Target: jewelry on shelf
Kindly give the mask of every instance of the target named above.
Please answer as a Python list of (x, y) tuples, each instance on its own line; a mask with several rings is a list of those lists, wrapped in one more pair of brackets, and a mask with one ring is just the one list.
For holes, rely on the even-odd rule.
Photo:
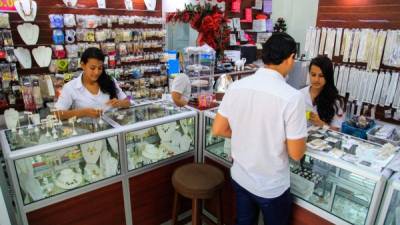
[(35, 19), (37, 12), (37, 4), (35, 1), (31, 0), (19, 0), (14, 3), (15, 7), (20, 17), (25, 21), (29, 22), (33, 22)]
[(100, 154), (103, 148), (105, 140), (100, 140), (96, 141), (83, 144), (80, 145), (81, 150), (83, 157), (87, 163), (91, 164), (95, 164), (98, 160), (100, 156)]
[(75, 129), (75, 125), (76, 117), (73, 117), (68, 120), (68, 121), (71, 125), (72, 123), (72, 128), (73, 132), (72, 130), (72, 136), (74, 136), (78, 134), (76, 130)]
[(23, 3), (21, 2), (24, 0), (19, 0), (18, 2), (21, 8), (22, 12), (25, 16), (31, 16), (33, 11), (33, 5), (32, 0), (29, 0), (29, 8), (28, 10), (30, 11), (26, 12), (26, 9)]

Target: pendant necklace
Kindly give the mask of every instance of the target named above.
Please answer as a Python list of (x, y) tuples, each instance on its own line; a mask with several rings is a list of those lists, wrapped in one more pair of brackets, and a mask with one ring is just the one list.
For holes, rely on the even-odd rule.
[(26, 16), (31, 16), (32, 14), (33, 9), (32, 8), (32, 0), (29, 0), (29, 9), (28, 14), (26, 11), (23, 3), (21, 2), (24, 0), (20, 0), (19, 3), (19, 4), (21, 8), (22, 13)]

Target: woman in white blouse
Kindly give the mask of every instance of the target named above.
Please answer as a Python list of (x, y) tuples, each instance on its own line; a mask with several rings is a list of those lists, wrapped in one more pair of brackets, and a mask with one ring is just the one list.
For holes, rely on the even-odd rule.
[(97, 48), (87, 48), (81, 56), (81, 65), (83, 72), (80, 76), (72, 80), (66, 84), (64, 86), (55, 107), (59, 111), (58, 115), (63, 119), (67, 119), (75, 116), (78, 117), (99, 117), (103, 111), (111, 108), (130, 107), (130, 101), (119, 87), (115, 80), (108, 76), (103, 68), (103, 64), (105, 57), (101, 50)]
[(327, 56), (318, 56), (310, 61), (309, 72), (311, 85), (300, 90), (305, 95), (306, 108), (310, 113), (309, 122), (313, 125), (323, 127), (328, 127), (335, 130), (339, 130), (344, 119), (342, 105), (343, 105), (343, 101), (339, 95), (334, 83), (334, 73), (332, 61)]

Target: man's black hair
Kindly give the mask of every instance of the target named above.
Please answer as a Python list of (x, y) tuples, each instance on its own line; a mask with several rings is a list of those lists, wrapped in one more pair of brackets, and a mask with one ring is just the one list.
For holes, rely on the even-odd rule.
[(292, 54), (296, 54), (296, 43), (294, 39), (289, 35), (285, 33), (275, 33), (263, 44), (262, 57), (264, 64), (269, 65), (278, 65), (280, 64)]

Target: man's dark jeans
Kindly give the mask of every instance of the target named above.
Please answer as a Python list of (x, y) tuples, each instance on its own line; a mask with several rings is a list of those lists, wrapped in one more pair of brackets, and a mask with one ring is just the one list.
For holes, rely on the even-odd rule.
[(254, 225), (258, 223), (258, 216), (260, 209), (262, 213), (264, 221), (264, 225), (288, 225), (290, 216), (291, 216), (292, 198), (290, 191), (290, 189), (286, 190), (281, 196), (274, 198), (269, 199), (260, 197), (253, 194), (248, 191), (232, 180), (232, 182), (236, 195), (237, 222), (236, 225)]

